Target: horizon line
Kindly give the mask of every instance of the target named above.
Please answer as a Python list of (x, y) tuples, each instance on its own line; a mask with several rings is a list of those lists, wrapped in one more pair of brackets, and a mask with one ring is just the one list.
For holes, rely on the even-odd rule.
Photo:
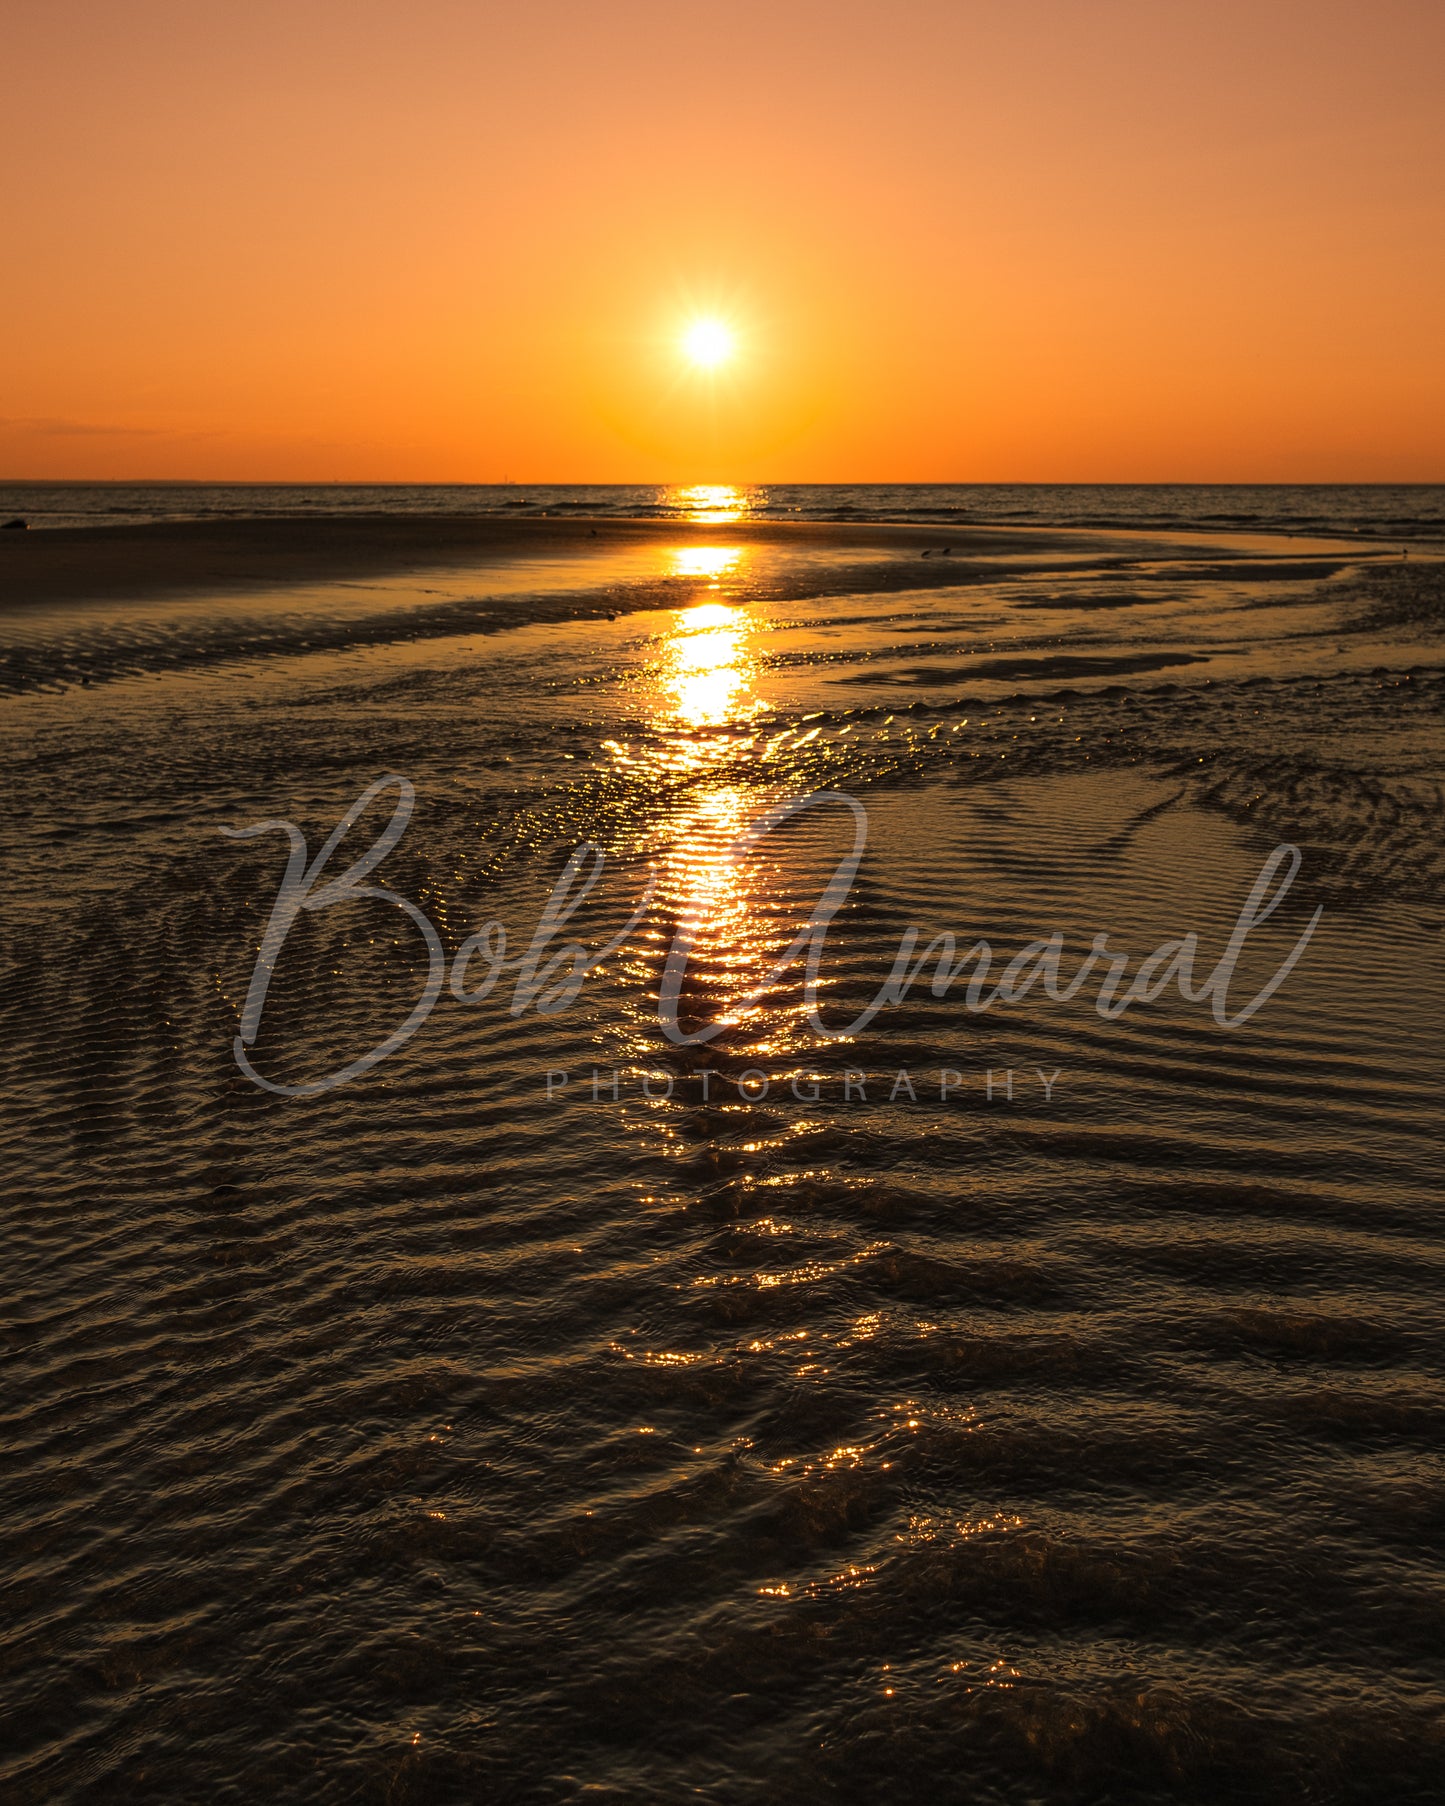
[(171, 477), (36, 477), (0, 476), (0, 487), (165, 487), (402, 489), (413, 488), (691, 489), (704, 488), (771, 489), (885, 488), (904, 489), (951, 488), (1299, 488), (1445, 488), (1444, 475), (1436, 478), (1224, 479), (1176, 478), (1090, 480), (1077, 478), (1037, 479), (972, 478), (906, 479), (866, 478), (824, 480), (786, 479), (691, 482), (667, 479), (591, 480), (540, 479), (404, 479)]

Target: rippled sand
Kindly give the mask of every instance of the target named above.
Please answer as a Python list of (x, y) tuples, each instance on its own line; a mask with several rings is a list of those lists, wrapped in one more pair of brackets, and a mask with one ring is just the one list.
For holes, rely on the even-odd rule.
[[(3, 1684), (17, 1730), (0, 1770), (7, 1799), (936, 1801), (1433, 1800), (1442, 1766), (1439, 1152), (1443, 565), (1330, 542), (718, 526), (588, 529), (371, 575), (133, 599), (71, 591), (0, 615), (7, 825), (5, 1474)], [(446, 991), (408, 1044), (356, 1083), (315, 1097), (277, 1097), (243, 1079), (231, 1048), (286, 847), (217, 830), (285, 817), (317, 847), (365, 788), (388, 771), (415, 783), (416, 813), (378, 876), (423, 909), (450, 954), (489, 918), (524, 947), (568, 854), (588, 839), (608, 863), (571, 930), (600, 947), (655, 880), (648, 916), (563, 1015), (511, 1014), (511, 980), (470, 1006)], [(875, 995), (909, 926), (1012, 954), (1057, 929), (1073, 966), (1101, 930), (1136, 959), (1191, 929), (1214, 961), (1268, 852), (1298, 844), (1301, 875), (1241, 968), (1247, 997), (1324, 907), (1299, 966), (1250, 1023), (1230, 1031), (1176, 994), (1114, 1020), (1034, 993), (984, 1015), (918, 985), (850, 1042), (818, 1042), (792, 974), (753, 1005), (745, 994), (802, 923), (853, 831), (845, 805), (808, 811), (739, 861), (730, 843), (773, 804), (826, 789), (866, 808), (869, 846), (823, 960), (823, 1013), (843, 1022)], [(289, 938), (251, 1057), (274, 1083), (303, 1085), (385, 1038), (421, 991), (427, 950), (411, 919), (380, 901), (306, 915)], [(724, 1025), (706, 1046), (668, 1043), (656, 1016), (665, 949), (683, 920), (698, 922), (684, 1021)]]

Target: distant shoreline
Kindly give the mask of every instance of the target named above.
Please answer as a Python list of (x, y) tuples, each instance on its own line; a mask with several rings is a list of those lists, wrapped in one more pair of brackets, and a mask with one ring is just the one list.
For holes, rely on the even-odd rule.
[[(660, 481), (555, 483), (541, 479), (471, 480), (304, 479), (296, 478), (254, 479), (159, 477), (34, 477), (0, 476), (0, 488), (81, 489), (186, 489), (447, 490), (554, 489), (672, 489), (680, 486)], [(872, 487), (895, 489), (1177, 490), (1188, 489), (1259, 491), (1284, 490), (1344, 491), (1445, 488), (1445, 476), (1436, 478), (1218, 481), (1183, 479), (1044, 480), (1034, 479), (885, 479), (874, 482), (743, 482), (733, 486), (744, 490), (773, 488), (827, 490)]]
[(867, 522), (735, 521), (719, 524), (650, 519), (506, 519), (453, 515), (347, 515), (90, 525), (0, 534), (0, 608), (8, 610), (48, 604), (137, 600), (164, 594), (206, 596), (250, 589), (499, 562), (522, 556), (617, 549), (663, 538), (676, 542), (767, 541), (880, 550), (925, 549), (947, 543), (968, 554), (1095, 545), (1110, 533), (1042, 527), (947, 527)]

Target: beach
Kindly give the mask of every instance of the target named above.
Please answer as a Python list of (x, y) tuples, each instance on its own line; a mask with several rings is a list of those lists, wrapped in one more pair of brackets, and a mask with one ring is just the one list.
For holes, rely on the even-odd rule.
[[(978, 1800), (1429, 1800), (1440, 1765), (1436, 1526), (1442, 1509), (1438, 1227), (1445, 563), (1434, 539), (1364, 543), (1328, 529), (864, 520), (489, 518), (429, 514), (122, 523), (0, 534), (7, 983), (3, 1014), (9, 1503), (0, 1524), (15, 1589), (3, 1644), (20, 1736), (0, 1770), (12, 1801), (265, 1794), (315, 1799)], [(298, 875), (365, 793), (373, 796), (264, 952), (290, 856)], [(381, 856), (327, 901), (392, 821)]]
[[(167, 594), (198, 596), (253, 589), (258, 584), (298, 584), (444, 568), (475, 570), (512, 557), (575, 554), (659, 544), (707, 544), (717, 540), (716, 526), (704, 522), (566, 518), (520, 519), (470, 516), (377, 514), (311, 518), (284, 516), (217, 521), (178, 520), (13, 533), (0, 538), (0, 596), (6, 609), (46, 603), (141, 599)], [(729, 538), (808, 549), (917, 552), (941, 546), (938, 529), (889, 523), (761, 522), (735, 522)], [(1046, 530), (973, 527), (952, 536), (977, 555), (1069, 548), (1072, 536)]]

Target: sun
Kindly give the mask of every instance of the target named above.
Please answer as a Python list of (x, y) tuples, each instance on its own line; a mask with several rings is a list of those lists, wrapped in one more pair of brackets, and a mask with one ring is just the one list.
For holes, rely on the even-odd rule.
[(684, 354), (698, 368), (713, 369), (730, 359), (735, 349), (734, 334), (728, 326), (714, 317), (695, 320), (684, 332), (681, 343)]

